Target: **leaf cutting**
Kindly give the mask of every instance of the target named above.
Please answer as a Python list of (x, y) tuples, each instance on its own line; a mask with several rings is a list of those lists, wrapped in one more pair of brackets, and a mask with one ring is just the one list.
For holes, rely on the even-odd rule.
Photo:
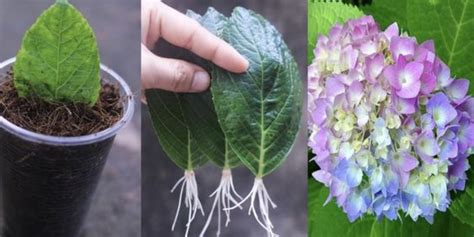
[(20, 97), (35, 96), (47, 101), (80, 103), (94, 105), (99, 97), (100, 84), (99, 67), (100, 63), (98, 49), (94, 33), (89, 24), (79, 11), (66, 0), (56, 0), (58, 1), (43, 13), (25, 34), (21, 47), (17, 55), (14, 71), (14, 83)]
[[(213, 78), (211, 90), (201, 94), (171, 93), (175, 96), (166, 102), (155, 103), (151, 92), (147, 91), (147, 98), (153, 120), (159, 117), (167, 123), (175, 123), (169, 131), (163, 131), (163, 122), (155, 121), (154, 123), (160, 142), (172, 160), (177, 153), (164, 147), (171, 145), (173, 139), (170, 134), (176, 126), (187, 127), (199, 150), (215, 164), (223, 169), (220, 185), (212, 195), (215, 199), (208, 219), (200, 235), (204, 237), (216, 207), (225, 212), (227, 218), (226, 225), (230, 222), (229, 211), (240, 207), (246, 201), (251, 200), (249, 211), (266, 231), (269, 236), (276, 236), (269, 214), (269, 206), (276, 207), (270, 198), (262, 179), (280, 166), (287, 156), (294, 142), (301, 118), (301, 84), (296, 63), (278, 31), (263, 17), (247, 9), (236, 7), (230, 17), (226, 17), (210, 7), (203, 17), (191, 11), (187, 13), (208, 30), (226, 41), (250, 61), (250, 67), (246, 73), (240, 74), (231, 73), (203, 60), (196, 59), (195, 55), (190, 58), (179, 53), (175, 56), (195, 63), (207, 69)], [(254, 185), (249, 194), (239, 202), (240, 197), (234, 188), (230, 170), (242, 163), (256, 176)], [(162, 104), (167, 104), (168, 117), (179, 111), (172, 107), (181, 107), (184, 120), (168, 119), (152, 113), (157, 110), (165, 110)], [(220, 234), (220, 211), (218, 211), (219, 223), (217, 236)], [(152, 90), (159, 94), (168, 93), (158, 90)], [(184, 121), (184, 124), (176, 125), (177, 121)]]

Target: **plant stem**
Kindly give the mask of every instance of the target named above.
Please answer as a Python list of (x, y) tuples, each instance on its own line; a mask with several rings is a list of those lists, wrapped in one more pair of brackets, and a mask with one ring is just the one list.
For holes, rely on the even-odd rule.
[(68, 0), (56, 0), (56, 3), (63, 4), (68, 4)]

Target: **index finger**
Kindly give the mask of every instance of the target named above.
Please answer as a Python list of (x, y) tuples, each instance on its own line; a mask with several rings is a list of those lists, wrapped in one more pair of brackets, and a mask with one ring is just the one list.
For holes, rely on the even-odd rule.
[(209, 32), (196, 21), (190, 18), (168, 6), (166, 4), (160, 3), (159, 9), (160, 31), (160, 36), (162, 37), (174, 45), (188, 49), (201, 57), (209, 60), (221, 67), (227, 70), (238, 73), (246, 71), (248, 67), (248, 61), (231, 46), (221, 39)]

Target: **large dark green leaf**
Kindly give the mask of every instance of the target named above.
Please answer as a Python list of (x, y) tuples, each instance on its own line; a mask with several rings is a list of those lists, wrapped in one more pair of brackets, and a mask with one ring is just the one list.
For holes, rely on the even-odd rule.
[(206, 157), (198, 148), (196, 140), (192, 137), (190, 128), (186, 120), (184, 111), (187, 109), (183, 101), (183, 95), (158, 89), (148, 89), (145, 92), (150, 113), (153, 123), (153, 125), (162, 148), (173, 162), (181, 168), (185, 170), (193, 170), (203, 164), (207, 161)]
[(335, 203), (335, 201), (330, 201), (325, 207), (323, 204), (327, 198), (328, 194), (328, 188), (310, 178), (309, 183), (308, 202), (308, 213), (309, 237), (316, 237), (337, 236), (358, 237), (429, 237), (464, 236), (469, 237), (474, 235), (474, 228), (462, 223), (448, 212), (440, 212), (435, 215), (435, 220), (432, 225), (422, 219), (415, 222), (408, 217), (402, 217), (402, 220), (392, 221), (385, 219), (378, 221), (372, 216), (367, 216), (353, 223), (349, 222), (346, 216), (340, 208)]
[(17, 55), (17, 60), (14, 67), (14, 78), (15, 86), (20, 96), (37, 96), (48, 101), (83, 103), (91, 105), (95, 104), (98, 98), (100, 89), (99, 66), (99, 55), (96, 40), (93, 31), (80, 12), (66, 1), (62, 0), (53, 5), (43, 13), (25, 34), (21, 47)]
[(301, 84), (296, 64), (288, 49), (277, 30), (266, 20), (261, 16), (249, 10), (238, 7), (233, 12), (223, 32), (224, 39), (249, 60), (250, 66), (247, 72), (242, 74), (236, 74), (217, 68), (212, 71), (213, 82), (211, 89), (216, 110), (223, 131), (231, 146), (245, 165), (258, 177), (262, 177), (275, 169), (283, 162), (292, 146), (299, 126), (301, 115)]

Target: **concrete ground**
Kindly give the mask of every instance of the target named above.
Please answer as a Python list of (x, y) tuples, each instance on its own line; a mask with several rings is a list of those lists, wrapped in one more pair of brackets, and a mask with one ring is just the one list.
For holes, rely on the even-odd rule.
[[(137, 100), (135, 114), (132, 121), (117, 135), (115, 143), (110, 154), (88, 216), (81, 236), (86, 237), (126, 237), (139, 236), (141, 219), (140, 204), (141, 200), (140, 175), (140, 127), (141, 120), (139, 103)], [(123, 77), (129, 84), (138, 97), (140, 90), (140, 4), (139, 0), (70, 0), (83, 14), (89, 21), (96, 33), (99, 44), (102, 63), (106, 64)], [(36, 17), (54, 1), (20, 0), (0, 0), (0, 61), (14, 56), (19, 48), (22, 37), (25, 31), (34, 21)], [(2, 215), (0, 210), (0, 223), (2, 223)]]
[[(168, 192), (174, 184), (184, 174), (166, 156), (161, 149), (154, 133), (146, 106), (143, 106), (142, 128), (142, 170), (143, 174), (142, 195), (142, 237), (169, 236), (179, 237), (184, 235), (186, 214), (184, 210), (175, 231), (171, 232), (171, 226), (178, 202), (178, 194)], [(281, 236), (302, 237), (307, 235), (306, 207), (307, 173), (306, 132), (306, 121), (305, 119), (293, 150), (282, 166), (264, 180), (269, 193), (279, 208), (270, 211), (275, 230)], [(282, 34), (284, 38), (298, 62), (302, 80), (306, 80), (306, 0), (295, 1), (285, 0), (262, 0), (258, 1), (248, 0), (202, 0), (198, 1), (188, 0), (167, 0), (166, 3), (183, 12), (187, 9), (193, 10), (200, 14), (204, 13), (208, 6), (212, 6), (221, 12), (228, 16), (235, 5), (244, 6), (261, 14), (273, 23)], [(246, 211), (232, 211), (232, 221), (229, 227), (224, 229), (221, 236), (232, 237), (257, 237), (266, 236), (265, 233), (252, 217), (248, 216)], [(200, 196), (207, 213), (211, 207), (213, 201), (206, 197), (212, 193), (218, 184), (221, 174), (220, 170), (209, 164), (196, 170)], [(249, 192), (253, 183), (253, 177), (249, 171), (244, 168), (239, 168), (233, 171), (235, 184), (238, 191), (244, 195)], [(205, 218), (198, 216), (192, 226), (190, 236), (197, 236), (205, 222)], [(205, 236), (215, 236), (216, 226), (214, 222)], [(244, 204), (246, 210), (249, 204)]]

